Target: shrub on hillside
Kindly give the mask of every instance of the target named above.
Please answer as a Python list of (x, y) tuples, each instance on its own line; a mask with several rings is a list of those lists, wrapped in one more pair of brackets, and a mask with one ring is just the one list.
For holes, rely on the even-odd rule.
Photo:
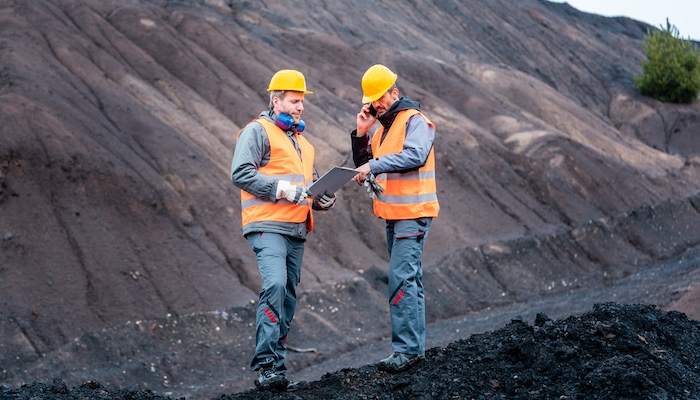
[(635, 86), (643, 94), (664, 102), (679, 103), (692, 103), (697, 100), (700, 89), (700, 55), (696, 46), (691, 42), (680, 38), (678, 29), (667, 20), (665, 29), (648, 32), (643, 44), (646, 57), (641, 63), (643, 71), (642, 75), (635, 78)]

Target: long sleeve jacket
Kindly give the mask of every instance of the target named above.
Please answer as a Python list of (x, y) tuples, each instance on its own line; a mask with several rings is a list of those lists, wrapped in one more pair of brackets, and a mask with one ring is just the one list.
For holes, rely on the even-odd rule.
[[(232, 160), (230, 177), (232, 182), (241, 189), (257, 197), (271, 201), (276, 202), (278, 179), (265, 175), (257, 170), (270, 162), (270, 144), (264, 128), (258, 123), (252, 123), (242, 130), (236, 143)], [(244, 236), (252, 232), (274, 232), (304, 239), (308, 233), (307, 224), (272, 221), (263, 221), (247, 225), (243, 231)], [(264, 118), (274, 123), (277, 116), (271, 111), (263, 111), (258, 118)], [(297, 149), (298, 147), (293, 129), (285, 132)], [(313, 167), (313, 181), (318, 179), (317, 169)], [(320, 209), (315, 202), (313, 209)]]
[[(419, 114), (408, 120), (403, 151), (378, 158), (373, 158), (371, 147), (371, 138), (369, 132), (363, 136), (357, 136), (355, 131), (351, 131), (351, 139), (354, 163), (357, 168), (368, 161), (373, 174), (377, 175), (388, 172), (399, 172), (419, 168), (424, 165), (432, 148), (435, 137), (435, 132)], [(379, 118), (379, 122), (385, 127), (384, 134), (388, 133), (396, 115), (400, 110), (411, 109), (420, 110), (420, 104), (403, 95), (384, 115)]]

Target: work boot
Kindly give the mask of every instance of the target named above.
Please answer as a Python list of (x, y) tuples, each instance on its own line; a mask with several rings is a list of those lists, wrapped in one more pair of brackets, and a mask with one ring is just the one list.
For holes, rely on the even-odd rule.
[(300, 389), (308, 385), (308, 382), (304, 380), (300, 381), (288, 381), (287, 388), (286, 390), (289, 392), (292, 392)]
[(380, 360), (378, 367), (381, 370), (394, 373), (397, 372), (401, 372), (407, 370), (417, 363), (421, 361), (422, 357), (417, 354), (410, 354), (395, 352), (392, 355), (384, 359)]
[(283, 374), (277, 374), (275, 368), (273, 359), (268, 359), (265, 363), (261, 365), (258, 378), (255, 382), (255, 385), (262, 390), (276, 390), (283, 391), (287, 389), (289, 382)]

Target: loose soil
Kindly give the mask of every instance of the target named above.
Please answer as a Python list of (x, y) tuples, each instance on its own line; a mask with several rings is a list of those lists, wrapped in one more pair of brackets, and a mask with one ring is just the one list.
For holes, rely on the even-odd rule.
[[(591, 311), (579, 316), (554, 321), (540, 312), (532, 326), (521, 319), (514, 319), (503, 328), (454, 342), (447, 346), (428, 349), (424, 361), (407, 371), (394, 374), (378, 370), (376, 365), (342, 369), (325, 375), (294, 392), (261, 391), (254, 389), (242, 393), (219, 396), (219, 400), (251, 399), (564, 399), (700, 399), (700, 322), (689, 319), (685, 314), (674, 311), (667, 312), (650, 305), (626, 305), (615, 303), (597, 303)], [(169, 398), (148, 390), (110, 389), (96, 382), (88, 382), (70, 389), (59, 379), (49, 383), (33, 383), (17, 389), (1, 387), (0, 399), (107, 399), (144, 400)]]

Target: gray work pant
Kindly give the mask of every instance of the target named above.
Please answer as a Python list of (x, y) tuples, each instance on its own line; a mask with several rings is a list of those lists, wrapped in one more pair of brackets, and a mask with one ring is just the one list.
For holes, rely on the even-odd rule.
[(392, 348), (394, 352), (424, 355), (426, 330), (425, 319), (425, 303), (422, 279), (422, 270), (421, 259), (425, 240), (433, 218), (422, 218), (413, 220), (386, 220), (386, 228), (387, 242), (390, 259), (388, 279), (389, 287), (389, 300), (392, 331)]
[(296, 288), (299, 283), (305, 242), (304, 240), (285, 235), (269, 233), (251, 233), (246, 236), (251, 247), (255, 252), (259, 270), (262, 280), (262, 289), (260, 293), (256, 319), (256, 344), (255, 353), (251, 363), (251, 369), (256, 370), (268, 359), (273, 358), (278, 372), (285, 372), (286, 340), (296, 308), (297, 300)]

